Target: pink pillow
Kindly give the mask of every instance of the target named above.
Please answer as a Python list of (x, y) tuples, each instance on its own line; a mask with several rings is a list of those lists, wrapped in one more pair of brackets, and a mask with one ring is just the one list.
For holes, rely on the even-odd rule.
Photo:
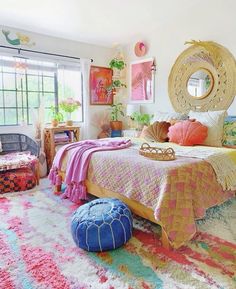
[(184, 120), (186, 121), (179, 122), (169, 128), (168, 137), (169, 137), (169, 141), (172, 142), (185, 146), (190, 146), (198, 144), (202, 144), (207, 137), (208, 129), (208, 128), (199, 122), (197, 121)]

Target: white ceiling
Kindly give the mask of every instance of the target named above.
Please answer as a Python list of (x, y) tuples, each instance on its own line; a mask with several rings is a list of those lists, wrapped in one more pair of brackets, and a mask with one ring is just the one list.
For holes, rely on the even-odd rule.
[[(231, 11), (234, 0), (35, 0), (0, 0), (0, 25), (8, 26), (48, 35), (110, 47), (115, 44), (125, 44), (139, 37), (145, 37), (147, 30), (159, 31), (167, 25), (174, 27), (177, 22), (183, 20), (187, 15), (191, 20), (191, 13), (193, 16), (196, 7), (200, 8), (204, 13), (204, 1), (212, 2), (212, 9), (217, 6), (221, 12), (221, 6), (224, 5), (223, 10)], [(213, 11), (208, 11), (211, 16)], [(197, 18), (200, 22), (201, 15)]]

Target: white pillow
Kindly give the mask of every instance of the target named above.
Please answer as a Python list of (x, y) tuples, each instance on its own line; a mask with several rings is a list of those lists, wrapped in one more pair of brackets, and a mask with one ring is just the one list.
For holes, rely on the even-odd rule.
[(226, 112), (227, 111), (224, 110), (220, 111), (214, 111), (200, 112), (190, 111), (189, 114), (189, 118), (191, 119), (195, 119), (200, 122), (204, 125), (208, 127), (208, 135), (206, 139), (203, 144), (206, 145), (211, 146), (215, 146), (217, 147), (222, 146), (223, 132), (224, 119), (225, 119)]
[(167, 122), (171, 120), (184, 120), (188, 119), (188, 116), (185, 114), (183, 114), (175, 112), (161, 112), (159, 111), (154, 114), (154, 118), (152, 120), (153, 122), (158, 121), (167, 121)]
[(2, 144), (0, 140), (0, 152), (2, 152)]

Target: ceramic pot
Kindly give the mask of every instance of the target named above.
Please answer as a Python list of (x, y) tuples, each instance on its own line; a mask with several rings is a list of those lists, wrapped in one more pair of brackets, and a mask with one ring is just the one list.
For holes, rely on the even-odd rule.
[(59, 123), (58, 120), (54, 119), (51, 121), (52, 128), (53, 127), (57, 127)]
[(110, 124), (111, 129), (114, 130), (122, 130), (122, 121), (111, 121)]

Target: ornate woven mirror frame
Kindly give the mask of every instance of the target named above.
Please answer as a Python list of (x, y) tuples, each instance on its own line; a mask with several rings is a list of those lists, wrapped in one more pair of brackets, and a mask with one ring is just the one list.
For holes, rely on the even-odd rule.
[[(234, 56), (224, 47), (214, 42), (192, 41), (190, 42), (186, 42), (186, 44), (191, 44), (191, 46), (181, 53), (172, 68), (169, 76), (168, 85), (169, 96), (174, 109), (178, 112), (188, 112), (191, 110), (196, 111), (219, 110), (228, 109), (232, 102), (236, 93), (236, 62)], [(187, 87), (188, 80), (193, 73), (202, 69), (208, 71), (213, 79), (213, 85), (208, 94), (203, 97), (196, 98), (189, 94)]]

